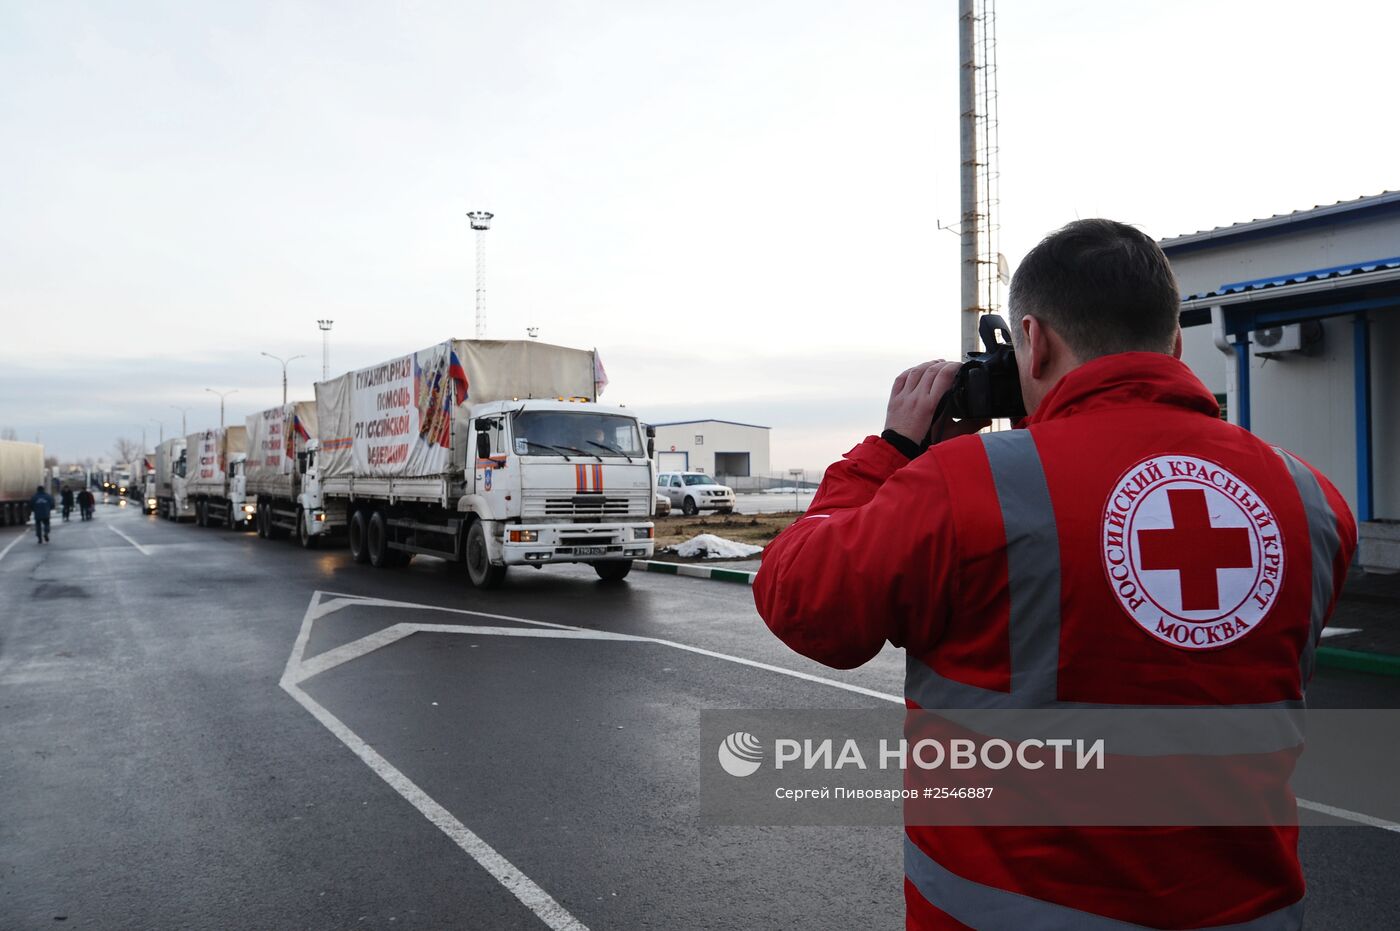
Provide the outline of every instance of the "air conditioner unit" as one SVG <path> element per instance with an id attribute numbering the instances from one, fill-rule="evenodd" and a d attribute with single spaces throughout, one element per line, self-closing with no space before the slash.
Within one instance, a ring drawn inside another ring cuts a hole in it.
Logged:
<path id="1" fill-rule="evenodd" d="M 1265 358 L 1280 358 L 1290 354 L 1311 353 L 1320 347 L 1323 333 L 1321 325 L 1316 320 L 1304 323 L 1280 325 L 1258 329 L 1251 333 L 1251 346 L 1253 355 Z"/>

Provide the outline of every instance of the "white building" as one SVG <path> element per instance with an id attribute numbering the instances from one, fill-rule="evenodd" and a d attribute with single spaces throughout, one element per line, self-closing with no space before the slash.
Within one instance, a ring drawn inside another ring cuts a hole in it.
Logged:
<path id="1" fill-rule="evenodd" d="M 770 427 L 711 419 L 651 424 L 656 432 L 655 442 L 658 470 L 663 471 L 697 471 L 716 476 L 737 487 L 745 487 L 748 483 L 734 480 L 768 476 L 769 471 Z"/>
<path id="2" fill-rule="evenodd" d="M 1159 243 L 1170 260 L 1181 289 L 1184 360 L 1222 402 L 1231 421 L 1301 456 L 1332 479 L 1360 521 L 1359 565 L 1372 570 L 1400 570 L 1400 366 L 1393 361 L 1400 357 L 1400 191 L 1382 194 L 1167 239 Z"/>

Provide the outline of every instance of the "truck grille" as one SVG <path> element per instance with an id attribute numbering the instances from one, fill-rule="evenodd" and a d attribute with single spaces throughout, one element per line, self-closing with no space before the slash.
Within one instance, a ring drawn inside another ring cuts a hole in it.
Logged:
<path id="1" fill-rule="evenodd" d="M 647 491 L 609 494 L 535 493 L 525 493 L 522 505 L 522 518 L 544 518 L 583 521 L 610 519 L 644 519 L 650 516 L 650 498 Z"/>

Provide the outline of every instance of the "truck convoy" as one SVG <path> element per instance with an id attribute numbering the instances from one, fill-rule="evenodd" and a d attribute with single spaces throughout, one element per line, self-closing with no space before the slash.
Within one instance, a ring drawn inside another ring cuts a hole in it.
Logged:
<path id="1" fill-rule="evenodd" d="M 245 529 L 253 519 L 257 507 L 245 499 L 245 461 L 247 457 L 247 429 L 240 425 L 189 434 L 185 439 L 184 473 L 186 502 L 193 510 L 196 522 L 200 527 L 222 526 L 232 529 Z"/>
<path id="2" fill-rule="evenodd" d="M 245 489 L 248 501 L 256 506 L 255 525 L 258 535 L 264 539 L 284 538 L 291 532 L 304 547 L 311 548 L 321 537 L 311 535 L 303 515 L 300 497 L 308 447 L 316 434 L 317 422 L 315 401 L 299 401 L 266 410 L 250 416 L 246 420 L 247 448 Z"/>
<path id="3" fill-rule="evenodd" d="M 195 514 L 186 494 L 185 465 L 186 437 L 176 437 L 158 444 L 155 456 L 155 469 L 154 496 L 156 500 L 156 513 L 168 520 L 178 521 Z"/>
<path id="4" fill-rule="evenodd" d="M 304 545 L 344 527 L 353 560 L 382 568 L 404 565 L 416 554 L 429 554 L 465 563 L 470 582 L 485 589 L 500 584 L 509 566 L 588 562 L 604 581 L 625 578 L 634 559 L 651 557 L 654 545 L 652 464 L 639 419 L 628 410 L 596 404 L 600 369 L 594 353 L 536 342 L 451 340 L 316 384 L 316 430 L 310 430 L 298 497 L 297 535 Z M 283 527 L 292 499 L 278 492 L 270 514 L 267 526 Z"/>
<path id="5" fill-rule="evenodd" d="M 45 473 L 43 447 L 39 444 L 15 441 L 0 441 L 0 525 L 17 525 L 26 523 L 30 515 L 30 499 L 40 485 L 45 484 Z"/>

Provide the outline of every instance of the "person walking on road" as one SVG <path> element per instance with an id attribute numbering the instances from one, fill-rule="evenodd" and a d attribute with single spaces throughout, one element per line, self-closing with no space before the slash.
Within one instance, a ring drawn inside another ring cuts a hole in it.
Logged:
<path id="1" fill-rule="evenodd" d="M 74 495 L 71 488 L 64 487 L 61 491 L 60 498 L 61 504 L 62 520 L 67 523 L 70 519 L 70 515 L 74 505 Z"/>
<path id="2" fill-rule="evenodd" d="M 1148 709 L 1227 714 L 1241 708 L 1287 715 L 1303 707 L 1320 640 L 1357 546 L 1357 522 L 1335 485 L 1297 456 L 1221 419 L 1218 401 L 1181 359 L 1178 288 L 1167 259 L 1152 238 L 1125 223 L 1079 220 L 1049 235 L 1026 256 L 1012 279 L 1008 301 L 1015 363 L 1028 416 L 1016 429 L 978 434 L 981 424 L 932 419 L 960 364 L 931 361 L 907 371 L 892 386 L 884 434 L 867 438 L 828 469 L 808 512 L 769 545 L 752 589 L 759 612 L 771 630 L 793 650 L 835 668 L 860 667 L 890 643 L 905 650 L 906 727 L 942 709 L 1110 711 L 1121 717 Z M 906 818 L 903 848 L 908 929 L 1213 928 L 1290 931 L 1302 927 L 1305 886 L 1286 775 L 1277 785 L 1287 804 L 1276 820 L 1187 821 L 985 821 L 945 827 Z M 1160 723 L 1144 736 L 1163 739 Z"/>
<path id="3" fill-rule="evenodd" d="M 95 498 L 89 489 L 83 489 L 77 496 L 82 521 L 87 521 L 92 519 L 95 505 Z"/>
<path id="4" fill-rule="evenodd" d="M 30 500 L 30 507 L 35 523 L 35 529 L 39 544 L 43 544 L 49 541 L 51 511 L 54 505 L 53 497 L 41 485 L 36 487 L 36 491 Z"/>

